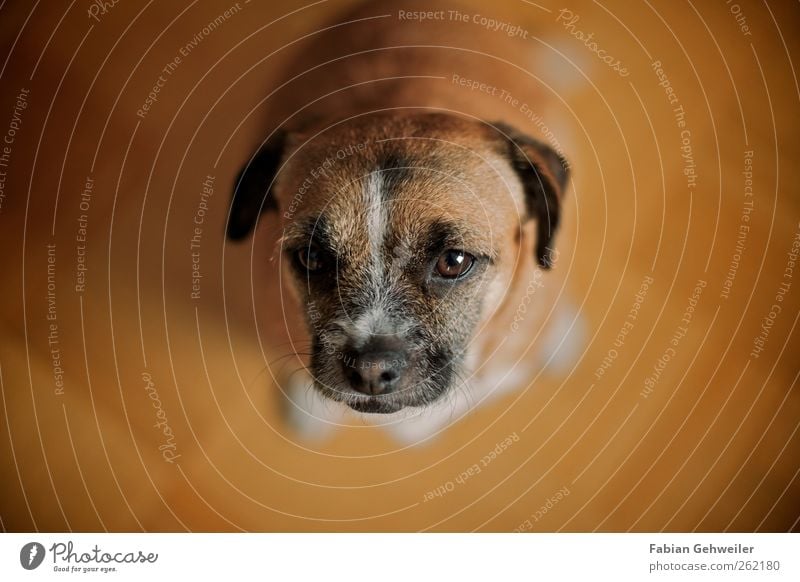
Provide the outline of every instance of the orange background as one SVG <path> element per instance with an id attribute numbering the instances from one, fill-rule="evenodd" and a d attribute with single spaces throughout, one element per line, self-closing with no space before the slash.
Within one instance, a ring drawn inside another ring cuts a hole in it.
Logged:
<path id="1" fill-rule="evenodd" d="M 200 42 L 170 76 L 144 119 L 136 114 L 167 63 L 231 2 L 200 2 L 191 4 L 120 2 L 94 21 L 87 14 L 88 4 L 7 2 L 0 10 L 2 78 L 0 133 L 6 134 L 20 89 L 31 91 L 12 145 L 0 215 L 0 238 L 4 259 L 0 307 L 2 414 L 0 418 L 0 516 L 3 530 L 508 531 L 797 530 L 800 513 L 800 401 L 798 397 L 800 273 L 786 279 L 787 254 L 800 229 L 798 109 L 796 2 L 738 2 L 751 34 L 744 34 L 726 3 L 572 2 L 569 7 L 603 48 L 625 63 L 631 74 L 622 79 L 556 22 L 559 4 L 503 1 L 517 22 L 552 48 L 532 43 L 530 62 L 569 104 L 569 113 L 547 120 L 571 158 L 574 180 L 559 246 L 568 289 L 589 334 L 579 361 L 565 373 L 547 369 L 528 389 L 475 411 L 428 445 L 401 448 L 380 429 L 354 425 L 321 445 L 305 446 L 283 424 L 270 372 L 280 361 L 280 300 L 266 252 L 245 246 L 226 246 L 222 233 L 233 176 L 262 137 L 268 107 L 259 105 L 286 61 L 303 43 L 285 47 L 352 3 L 333 0 L 275 19 L 303 5 L 289 2 L 242 3 L 241 10 Z M 686 112 L 699 177 L 689 193 L 674 116 L 650 63 L 660 60 Z M 203 181 L 211 173 L 215 184 L 202 238 L 203 298 L 190 301 L 191 260 L 188 243 Z M 707 282 L 688 331 L 648 399 L 640 396 L 646 379 L 674 336 L 698 279 Z M 744 253 L 727 300 L 720 295 L 743 219 L 745 151 L 753 151 L 753 206 Z M 47 244 L 55 244 L 55 294 L 58 346 L 65 382 L 63 394 L 56 393 L 47 315 Z M 95 180 L 88 214 L 86 291 L 75 292 L 79 206 L 87 176 Z M 610 368 L 599 380 L 596 376 L 646 276 L 654 279 L 635 325 Z M 164 462 L 155 412 L 141 376 L 149 373 L 175 437 L 177 462 Z M 749 355 L 782 282 L 791 283 L 759 357 Z M 455 479 L 514 432 L 520 439 L 470 479 Z M 259 301 L 259 328 L 252 321 L 250 273 Z"/>

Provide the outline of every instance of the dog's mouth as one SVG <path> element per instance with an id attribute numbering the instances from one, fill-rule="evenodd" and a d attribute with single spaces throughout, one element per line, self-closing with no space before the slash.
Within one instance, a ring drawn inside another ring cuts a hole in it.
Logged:
<path id="1" fill-rule="evenodd" d="M 312 366 L 312 373 L 315 379 L 315 389 L 328 399 L 345 405 L 356 412 L 364 414 L 392 414 L 407 408 L 421 408 L 432 404 L 450 390 L 449 376 L 442 372 L 427 374 L 423 370 L 415 371 L 414 378 L 402 387 L 389 393 L 377 394 L 368 394 L 356 390 L 344 379 L 337 374 L 332 374 L 329 366 Z"/>
<path id="2" fill-rule="evenodd" d="M 347 387 L 333 387 L 317 380 L 315 387 L 324 397 L 347 406 L 351 409 L 362 414 L 391 414 L 409 408 L 423 407 L 433 402 L 446 391 L 445 388 L 429 388 L 424 391 L 413 388 L 408 388 L 389 394 L 370 395 L 358 393 Z"/>
<path id="3" fill-rule="evenodd" d="M 348 399 L 344 401 L 349 407 L 357 412 L 365 414 L 389 414 L 398 412 L 406 407 L 403 404 L 389 399 L 378 396 L 374 397 L 357 397 Z"/>

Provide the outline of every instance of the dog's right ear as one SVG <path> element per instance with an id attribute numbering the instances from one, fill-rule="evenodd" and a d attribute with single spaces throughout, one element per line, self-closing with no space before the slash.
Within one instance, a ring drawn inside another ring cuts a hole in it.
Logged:
<path id="1" fill-rule="evenodd" d="M 262 145 L 243 168 L 236 179 L 227 226 L 227 237 L 232 240 L 243 240 L 254 230 L 261 212 L 277 210 L 278 206 L 272 191 L 278 169 L 283 156 L 287 133 L 282 129 L 277 129 Z"/>

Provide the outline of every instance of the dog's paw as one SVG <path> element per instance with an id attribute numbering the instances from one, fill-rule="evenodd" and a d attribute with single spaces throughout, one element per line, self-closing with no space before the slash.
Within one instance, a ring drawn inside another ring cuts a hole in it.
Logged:
<path id="1" fill-rule="evenodd" d="M 469 409 L 469 397 L 462 391 L 454 391 L 446 400 L 432 404 L 424 408 L 411 408 L 389 415 L 370 415 L 370 422 L 383 428 L 396 443 L 408 446 L 416 446 L 425 445 L 434 441 L 452 424 L 458 421 Z"/>
<path id="2" fill-rule="evenodd" d="M 313 381 L 310 375 L 304 370 L 293 374 L 281 382 L 283 416 L 286 424 L 293 434 L 306 441 L 319 442 L 326 440 L 330 437 L 341 420 L 341 413 L 336 409 L 335 405 L 325 400 L 313 386 Z"/>
<path id="3" fill-rule="evenodd" d="M 574 367 L 586 345 L 587 329 L 585 320 L 583 316 L 572 303 L 564 301 L 559 304 L 554 314 L 541 350 L 538 355 L 539 364 L 549 372 L 562 376 L 570 371 Z"/>
<path id="4" fill-rule="evenodd" d="M 407 417 L 396 421 L 383 427 L 393 440 L 399 444 L 409 446 L 414 446 L 423 445 L 434 440 L 440 431 L 446 429 L 447 422 L 421 415 L 417 416 Z"/>

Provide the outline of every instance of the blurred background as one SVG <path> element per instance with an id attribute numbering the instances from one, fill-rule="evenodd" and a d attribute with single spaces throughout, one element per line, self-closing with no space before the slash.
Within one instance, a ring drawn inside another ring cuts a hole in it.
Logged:
<path id="1" fill-rule="evenodd" d="M 503 0 L 504 15 L 530 34 L 518 61 L 561 96 L 560 106 L 531 117 L 527 132 L 543 140 L 551 131 L 571 161 L 573 176 L 557 267 L 586 328 L 586 343 L 570 369 L 544 369 L 526 389 L 474 411 L 427 444 L 408 447 L 369 425 L 345 427 L 320 444 L 300 441 L 284 424 L 271 375 L 289 348 L 284 341 L 282 301 L 266 248 L 225 244 L 223 231 L 233 177 L 262 139 L 269 115 L 268 95 L 307 34 L 327 26 L 354 2 L 337 0 L 315 2 L 28 2 L 8 0 L 0 4 L 0 238 L 4 261 L 0 307 L 0 526 L 2 530 L 215 531 L 786 531 L 800 528 L 800 398 L 798 394 L 800 204 L 798 42 L 792 31 L 800 15 L 797 2 L 570 2 Z M 478 3 L 468 13 L 487 13 Z"/>

